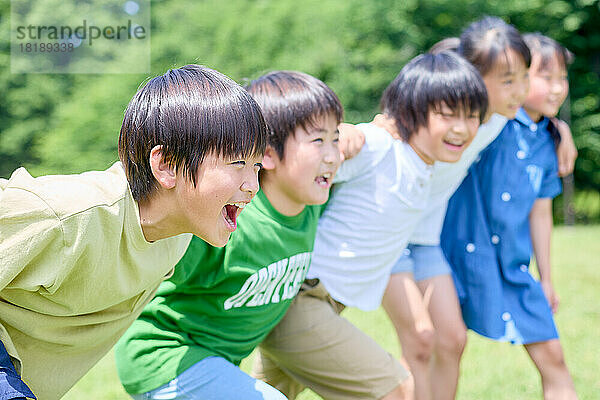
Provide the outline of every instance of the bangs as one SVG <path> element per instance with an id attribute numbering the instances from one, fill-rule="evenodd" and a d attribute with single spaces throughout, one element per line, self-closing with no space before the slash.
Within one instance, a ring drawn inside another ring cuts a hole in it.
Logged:
<path id="1" fill-rule="evenodd" d="M 166 102 L 161 108 L 160 115 L 156 120 L 161 121 L 159 129 L 159 142 L 164 143 L 166 161 L 177 167 L 183 167 L 186 174 L 195 185 L 197 171 L 207 154 L 213 153 L 224 158 L 236 158 L 263 154 L 266 146 L 266 125 L 259 106 L 243 88 L 225 84 L 220 76 L 218 80 L 209 75 L 202 80 L 195 79 L 186 82 L 186 78 L 170 73 L 165 76 L 167 91 L 176 90 L 180 95 L 167 95 Z"/>
<path id="2" fill-rule="evenodd" d="M 420 99 L 421 104 L 418 107 L 424 107 L 426 102 L 428 110 L 432 109 L 439 111 L 443 103 L 453 110 L 461 111 L 468 115 L 472 113 L 479 113 L 480 124 L 485 117 L 488 105 L 487 93 L 485 85 L 477 71 L 473 68 L 453 68 L 449 65 L 443 65 L 449 69 L 443 71 L 441 70 L 433 75 L 428 87 L 423 89 L 427 95 L 425 99 Z"/>
<path id="3" fill-rule="evenodd" d="M 151 79 L 133 97 L 126 110 L 119 138 L 119 156 L 124 166 L 134 199 L 139 200 L 148 199 L 158 187 L 149 163 L 150 152 L 156 146 L 162 146 L 162 159 L 182 172 L 195 186 L 198 169 L 209 153 L 228 158 L 263 154 L 266 146 L 267 128 L 259 106 L 245 90 L 228 77 L 212 69 L 198 65 L 188 65 L 181 68 L 170 70 L 163 75 Z"/>
<path id="4" fill-rule="evenodd" d="M 301 127 L 305 129 L 316 128 L 321 118 L 331 115 L 335 118 L 338 124 L 343 120 L 343 109 L 341 103 L 336 95 L 325 83 L 310 75 L 295 71 L 273 71 L 253 81 L 248 85 L 247 89 L 260 106 L 269 130 L 268 144 L 276 150 L 280 158 L 283 159 L 284 153 L 284 146 L 288 136 L 296 131 L 297 127 Z"/>
<path id="5" fill-rule="evenodd" d="M 523 61 L 528 69 L 531 61 L 531 56 L 529 48 L 521 35 L 515 27 L 508 24 L 498 17 L 491 17 L 487 16 L 473 23 L 463 31 L 460 37 L 460 44 L 458 48 L 458 52 L 476 67 L 482 76 L 484 76 L 493 69 L 501 56 L 506 54 L 508 50 L 514 51 Z"/>
<path id="6" fill-rule="evenodd" d="M 386 89 L 381 100 L 382 111 L 395 119 L 397 129 L 405 142 L 421 127 L 428 127 L 428 118 L 430 110 L 439 110 L 444 103 L 454 111 L 464 111 L 467 115 L 478 111 L 480 123 L 484 118 L 487 111 L 488 103 L 487 91 L 480 75 L 473 65 L 452 51 L 443 51 L 436 54 L 427 53 L 416 57 L 407 64 L 396 78 Z"/>
<path id="7" fill-rule="evenodd" d="M 574 60 L 574 55 L 569 50 L 552 39 L 539 33 L 530 33 L 523 35 L 523 37 L 531 52 L 540 57 L 540 63 L 537 70 L 546 70 L 552 62 L 553 59 L 556 59 L 561 67 L 566 71 L 568 67 Z"/>

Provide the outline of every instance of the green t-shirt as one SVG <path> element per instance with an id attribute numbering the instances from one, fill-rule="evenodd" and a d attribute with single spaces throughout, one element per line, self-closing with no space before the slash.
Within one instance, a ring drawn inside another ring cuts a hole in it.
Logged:
<path id="1" fill-rule="evenodd" d="M 259 344 L 284 315 L 292 300 L 297 293 L 309 267 L 318 220 L 322 206 L 307 206 L 299 215 L 291 217 L 283 216 L 272 207 L 262 191 L 240 214 L 237 227 L 225 248 L 215 248 L 194 236 L 185 255 L 176 266 L 174 275 L 160 286 L 156 296 L 145 308 L 141 315 L 116 345 L 116 358 L 119 377 L 128 393 L 142 393 L 152 390 L 170 381 L 199 361 L 210 356 L 220 356 L 237 365 Z"/>

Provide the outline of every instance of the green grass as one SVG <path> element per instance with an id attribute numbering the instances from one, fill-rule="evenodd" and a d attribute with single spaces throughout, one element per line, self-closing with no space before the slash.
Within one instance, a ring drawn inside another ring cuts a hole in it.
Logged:
<path id="1" fill-rule="evenodd" d="M 582 226 L 574 228 L 564 227 L 557 228 L 553 237 L 552 255 L 554 280 L 561 302 L 556 318 L 568 365 L 573 376 L 580 399 L 600 399 L 600 393 L 600 303 L 600 244 L 600 226 Z M 537 372 L 522 347 L 490 341 L 470 332 L 466 351 L 463 359 L 457 399 L 524 399 L 541 398 L 541 387 Z M 107 356 L 78 383 L 64 398 L 68 400 L 80 399 L 109 400 L 130 399 L 121 387 L 115 371 L 113 353 Z M 394 331 L 382 309 L 368 313 L 349 308 L 344 315 L 394 355 L 399 356 L 399 350 Z M 303 400 L 321 399 L 306 389 L 299 398 Z M 242 363 L 242 369 L 249 372 L 251 356 Z"/>

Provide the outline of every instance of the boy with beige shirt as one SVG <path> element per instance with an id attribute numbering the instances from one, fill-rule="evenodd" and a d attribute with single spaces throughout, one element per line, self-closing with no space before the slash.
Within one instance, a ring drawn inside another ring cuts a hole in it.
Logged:
<path id="1" fill-rule="evenodd" d="M 150 80 L 132 99 L 125 114 L 119 141 L 120 162 L 105 171 L 89 172 L 78 175 L 33 178 L 21 167 L 8 180 L 0 179 L 0 342 L 0 399 L 25 398 L 56 399 L 62 397 L 114 344 L 150 300 L 161 281 L 168 277 L 188 246 L 192 233 L 217 246 L 223 246 L 236 226 L 237 215 L 258 189 L 257 173 L 266 143 L 266 127 L 258 105 L 243 89 L 225 76 L 206 67 L 189 65 Z"/>

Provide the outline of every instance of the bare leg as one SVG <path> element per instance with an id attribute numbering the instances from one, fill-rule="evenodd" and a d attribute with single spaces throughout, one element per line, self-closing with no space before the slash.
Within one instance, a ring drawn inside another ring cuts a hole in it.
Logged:
<path id="1" fill-rule="evenodd" d="M 455 287 L 450 275 L 440 275 L 416 283 L 425 297 L 429 297 L 429 313 L 435 329 L 435 347 L 430 368 L 430 379 L 432 396 L 433 400 L 451 400 L 455 398 L 459 374 L 460 360 L 467 341 L 466 327 L 463 321 Z"/>
<path id="2" fill-rule="evenodd" d="M 406 379 L 391 392 L 384 396 L 381 400 L 414 400 L 414 380 L 412 375 Z"/>
<path id="3" fill-rule="evenodd" d="M 429 364 L 434 345 L 434 329 L 427 310 L 427 305 L 421 292 L 414 281 L 411 273 L 399 273 L 391 275 L 383 300 L 382 304 L 395 328 L 399 338 L 402 349 L 402 353 L 414 378 L 415 400 L 431 400 L 429 376 Z"/>
<path id="4" fill-rule="evenodd" d="M 565 363 L 562 347 L 558 339 L 554 339 L 548 341 L 524 345 L 526 349 L 541 375 L 542 385 L 545 400 L 555 400 L 553 399 L 568 400 L 577 399 L 577 397 L 572 379 Z"/>

